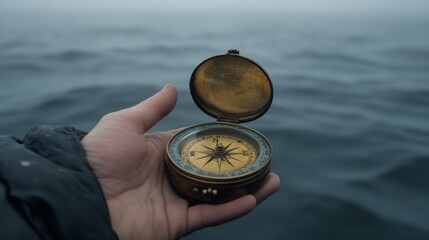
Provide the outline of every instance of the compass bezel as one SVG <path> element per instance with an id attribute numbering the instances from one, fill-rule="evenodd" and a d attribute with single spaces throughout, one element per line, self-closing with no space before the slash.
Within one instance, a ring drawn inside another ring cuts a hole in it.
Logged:
<path id="1" fill-rule="evenodd" d="M 270 162 L 272 154 L 270 142 L 260 133 L 252 129 L 237 124 L 216 122 L 214 123 L 206 123 L 192 126 L 177 133 L 170 141 L 167 146 L 167 153 L 172 165 L 176 169 L 184 174 L 196 179 L 200 179 L 212 182 L 218 181 L 231 180 L 233 181 L 247 178 L 251 175 L 253 175 L 265 168 Z M 254 142 L 256 145 L 258 153 L 254 163 L 246 167 L 230 172 L 224 172 L 218 173 L 210 172 L 192 165 L 182 158 L 180 153 L 181 145 L 189 138 L 198 134 L 210 133 L 215 131 L 227 135 L 231 134 L 248 139 Z"/>

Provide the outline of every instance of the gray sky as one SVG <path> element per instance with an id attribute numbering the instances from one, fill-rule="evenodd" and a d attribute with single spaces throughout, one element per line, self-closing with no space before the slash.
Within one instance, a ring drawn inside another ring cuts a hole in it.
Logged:
<path id="1" fill-rule="evenodd" d="M 236 9 L 237 11 L 261 9 L 268 11 L 279 11 L 303 13 L 334 13 L 357 14 L 362 13 L 385 14 L 412 15 L 429 15 L 429 0 L 263 0 L 259 1 L 243 0 L 215 0 L 211 1 L 203 0 L 0 0 L 0 9 L 7 10 L 20 9 L 29 10 L 86 10 L 93 11 L 98 10 L 102 11 L 119 10 L 136 10 L 147 11 L 164 9 L 167 10 L 201 10 L 222 11 L 226 9 Z"/>

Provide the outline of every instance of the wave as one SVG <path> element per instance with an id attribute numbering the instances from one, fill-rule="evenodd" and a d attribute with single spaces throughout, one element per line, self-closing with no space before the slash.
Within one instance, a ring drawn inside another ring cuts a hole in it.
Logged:
<path id="1" fill-rule="evenodd" d="M 415 226 L 410 219 L 401 219 L 393 218 L 389 215 L 396 215 L 395 213 L 387 214 L 381 213 L 377 208 L 368 206 L 366 202 L 369 196 L 361 195 L 357 197 L 349 196 L 344 198 L 320 192 L 314 189 L 309 189 L 309 192 L 300 195 L 300 203 L 295 211 L 293 210 L 295 218 L 292 222 L 293 228 L 299 231 L 294 233 L 295 236 L 299 236 L 299 239 L 314 239 L 315 234 L 321 239 L 409 239 L 410 233 L 412 233 L 412 239 L 426 239 L 429 235 L 429 231 L 427 226 Z M 312 226 L 310 232 L 306 226 Z M 310 194 L 315 191 L 320 194 Z"/>
<path id="2" fill-rule="evenodd" d="M 8 73 L 19 73 L 23 74 L 34 73 L 41 73 L 46 72 L 49 70 L 46 66 L 39 63 L 29 62 L 17 62 L 15 63 L 10 63 L 0 64 L 0 76 L 4 76 Z"/>
<path id="3" fill-rule="evenodd" d="M 41 58 L 43 58 L 47 60 L 50 60 L 62 62 L 69 62 L 86 61 L 95 59 L 103 57 L 101 52 L 96 52 L 87 50 L 79 49 L 67 49 L 65 50 L 61 50 L 57 52 L 53 53 L 42 54 Z"/>
<path id="4" fill-rule="evenodd" d="M 385 50 L 379 49 L 371 53 L 367 52 L 359 53 L 353 52 L 349 53 L 338 50 L 327 51 L 313 50 L 309 50 L 307 49 L 292 53 L 282 56 L 287 60 L 299 61 L 300 63 L 309 64 L 314 67 L 317 68 L 323 67 L 330 71 L 343 70 L 350 72 L 376 72 L 378 69 L 398 72 L 401 71 L 412 71 L 429 72 L 429 50 L 422 48 L 393 48 L 395 49 Z M 366 56 L 361 56 L 363 54 Z"/>
<path id="5" fill-rule="evenodd" d="M 397 61 L 409 61 L 416 62 L 416 61 L 420 62 L 425 65 L 429 68 L 429 48 L 425 47 L 396 47 L 396 48 L 383 51 L 383 52 L 386 56 L 391 58 Z"/>
<path id="6" fill-rule="evenodd" d="M 18 38 L 8 40 L 4 40 L 0 42 L 0 56 L 5 53 L 9 52 L 18 51 L 24 49 L 35 49 L 48 46 L 48 44 L 38 41 L 31 41 Z"/>
<path id="7" fill-rule="evenodd" d="M 95 28 L 91 28 L 85 31 L 84 34 L 93 35 L 97 37 L 112 36 L 143 36 L 148 34 L 151 33 L 151 29 L 145 28 L 146 27 L 137 26 L 131 27 L 133 26 L 121 26 L 117 27 L 111 27 Z"/>
<path id="8" fill-rule="evenodd" d="M 353 55 L 337 51 L 332 51 L 328 52 L 311 50 L 303 50 L 292 54 L 291 57 L 295 59 L 301 59 L 299 58 L 324 61 L 336 61 L 349 63 L 354 64 L 361 64 L 367 66 L 372 66 L 375 62 L 366 58 L 360 57 L 356 55 Z"/>
<path id="9" fill-rule="evenodd" d="M 178 45 L 160 44 L 153 45 L 142 47 L 115 47 L 110 50 L 114 53 L 120 53 L 130 55 L 134 55 L 145 56 L 145 54 L 151 54 L 174 55 L 180 55 L 187 54 L 194 52 L 216 52 L 215 49 L 209 46 L 199 45 Z"/>

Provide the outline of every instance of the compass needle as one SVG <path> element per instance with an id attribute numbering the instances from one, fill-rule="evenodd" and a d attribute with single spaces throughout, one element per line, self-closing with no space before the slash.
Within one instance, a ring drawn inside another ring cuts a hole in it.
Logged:
<path id="1" fill-rule="evenodd" d="M 242 162 L 242 161 L 236 158 L 231 156 L 231 155 L 226 156 L 229 157 L 232 159 L 237 161 Z"/>
<path id="2" fill-rule="evenodd" d="M 223 150 L 227 150 L 229 147 L 229 145 L 230 147 L 233 142 L 232 142 L 223 148 L 225 149 Z"/>
<path id="3" fill-rule="evenodd" d="M 209 147 L 205 145 L 201 145 L 204 147 L 210 150 L 214 151 L 215 149 Z"/>
<path id="4" fill-rule="evenodd" d="M 237 152 L 233 152 L 235 153 L 229 153 L 229 155 L 242 155 L 244 154 Z"/>
<path id="5" fill-rule="evenodd" d="M 223 160 L 233 167 L 236 168 L 226 157 L 221 159 Z"/>
<path id="6" fill-rule="evenodd" d="M 197 158 L 197 160 L 206 158 L 212 155 L 213 154 L 207 154 L 207 155 Z"/>
<path id="7" fill-rule="evenodd" d="M 219 170 L 219 174 L 221 172 L 221 168 L 222 158 L 217 158 L 218 168 Z"/>
<path id="8" fill-rule="evenodd" d="M 216 158 L 215 156 L 211 156 L 209 160 L 202 166 L 204 167 L 205 166 Z"/>
<path id="9" fill-rule="evenodd" d="M 227 151 L 226 150 L 226 154 L 230 154 L 230 152 L 231 152 L 239 148 L 240 147 L 236 147 L 236 148 L 231 149 Z"/>
<path id="10" fill-rule="evenodd" d="M 209 155 L 213 153 L 213 151 L 197 151 L 198 153 L 209 154 Z"/>

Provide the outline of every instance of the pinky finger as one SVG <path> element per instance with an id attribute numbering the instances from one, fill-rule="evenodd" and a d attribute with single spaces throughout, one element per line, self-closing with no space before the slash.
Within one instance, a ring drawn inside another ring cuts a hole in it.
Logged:
<path id="1" fill-rule="evenodd" d="M 269 173 L 269 174 L 262 188 L 255 193 L 254 194 L 258 204 L 260 203 L 273 194 L 280 188 L 280 179 L 278 175 L 274 173 Z"/>

